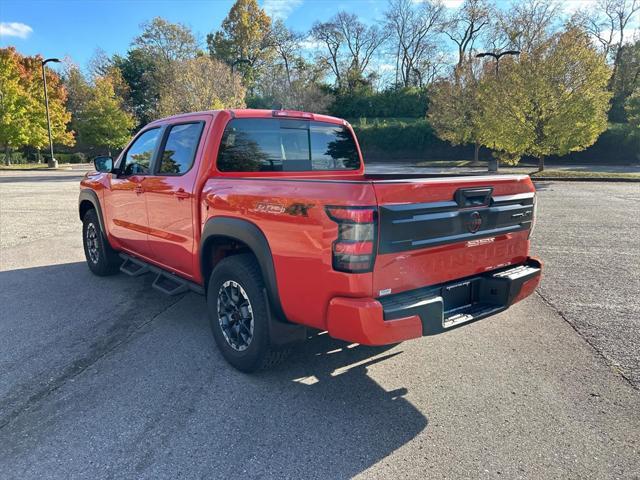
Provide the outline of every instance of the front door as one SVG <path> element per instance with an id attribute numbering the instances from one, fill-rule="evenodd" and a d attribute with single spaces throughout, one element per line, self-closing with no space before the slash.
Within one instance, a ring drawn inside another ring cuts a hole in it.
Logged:
<path id="1" fill-rule="evenodd" d="M 141 133 L 133 142 L 121 160 L 117 174 L 113 174 L 111 180 L 111 191 L 105 195 L 110 233 L 122 247 L 134 253 L 147 257 L 150 253 L 148 239 L 148 218 L 145 200 L 145 189 L 144 184 L 150 172 L 152 160 L 156 152 L 161 132 L 161 128 L 154 128 Z"/>
<path id="2" fill-rule="evenodd" d="M 192 121 L 167 126 L 154 168 L 154 173 L 143 181 L 148 214 L 150 250 L 154 259 L 169 269 L 186 277 L 193 278 L 194 270 L 194 219 L 195 211 L 198 207 L 194 194 L 195 185 L 201 156 L 199 146 L 205 124 L 205 121 Z"/>

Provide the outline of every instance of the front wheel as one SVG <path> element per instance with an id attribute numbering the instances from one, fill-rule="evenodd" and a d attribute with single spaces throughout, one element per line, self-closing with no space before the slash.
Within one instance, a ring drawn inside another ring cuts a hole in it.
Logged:
<path id="1" fill-rule="evenodd" d="M 96 211 L 92 209 L 86 212 L 83 218 L 83 243 L 86 260 L 90 270 L 95 274 L 99 276 L 104 276 L 111 275 L 119 271 L 119 267 L 122 261 L 111 247 L 108 242 L 101 228 Z"/>
<path id="2" fill-rule="evenodd" d="M 281 361 L 286 355 L 286 351 L 272 348 L 269 332 L 269 306 L 264 295 L 264 284 L 258 264 L 252 254 L 239 254 L 222 259 L 212 273 L 208 284 L 207 301 L 209 316 L 214 339 L 224 358 L 237 369 L 247 373 L 273 366 Z"/>

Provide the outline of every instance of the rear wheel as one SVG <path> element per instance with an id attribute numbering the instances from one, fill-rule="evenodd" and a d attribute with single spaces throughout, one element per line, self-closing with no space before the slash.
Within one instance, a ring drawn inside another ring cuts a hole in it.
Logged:
<path id="1" fill-rule="evenodd" d="M 217 345 L 225 359 L 233 366 L 242 372 L 250 372 L 271 367 L 283 360 L 288 352 L 272 348 L 269 332 L 269 306 L 264 295 L 264 284 L 260 270 L 252 254 L 241 254 L 222 259 L 212 273 L 208 284 L 207 301 L 212 332 Z"/>
<path id="2" fill-rule="evenodd" d="M 122 262 L 116 251 L 112 249 L 100 227 L 96 211 L 93 209 L 86 212 L 83 218 L 83 243 L 86 260 L 90 270 L 95 274 L 99 276 L 104 276 L 111 275 L 119 271 L 119 267 Z"/>

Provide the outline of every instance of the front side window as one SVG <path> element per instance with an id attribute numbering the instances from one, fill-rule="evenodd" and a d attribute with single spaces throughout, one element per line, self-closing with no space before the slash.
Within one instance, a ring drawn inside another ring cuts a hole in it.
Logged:
<path id="1" fill-rule="evenodd" d="M 229 122 L 223 134 L 217 164 L 220 171 L 233 172 L 337 170 L 355 170 L 359 168 L 360 161 L 355 142 L 349 130 L 343 126 L 329 123 L 304 120 L 280 119 L 234 119 Z"/>
<path id="2" fill-rule="evenodd" d="M 158 169 L 158 173 L 164 175 L 180 175 L 186 173 L 192 166 L 198 146 L 203 127 L 203 123 L 199 122 L 197 123 L 183 124 L 171 126 L 167 138 L 164 148 L 160 156 L 160 164 Z"/>
<path id="3" fill-rule="evenodd" d="M 124 175 L 145 175 L 150 173 L 150 166 L 152 157 L 156 147 L 160 132 L 160 128 L 154 128 L 142 133 L 134 142 L 128 150 L 125 157 L 122 171 Z"/>

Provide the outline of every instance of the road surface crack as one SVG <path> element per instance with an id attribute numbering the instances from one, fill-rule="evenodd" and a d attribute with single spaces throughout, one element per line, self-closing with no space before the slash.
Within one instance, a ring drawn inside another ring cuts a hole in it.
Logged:
<path id="1" fill-rule="evenodd" d="M 25 403 L 17 407 L 10 413 L 0 420 L 0 430 L 4 429 L 10 423 L 25 412 L 29 410 L 53 393 L 82 374 L 88 369 L 122 345 L 128 343 L 133 336 L 150 324 L 180 301 L 185 295 L 181 295 L 176 300 L 148 319 L 137 325 L 120 338 L 112 342 L 108 342 L 93 355 L 89 354 L 74 361 L 68 366 L 44 388 L 29 396 Z"/>
<path id="2" fill-rule="evenodd" d="M 634 389 L 639 390 L 640 386 L 636 386 L 618 365 L 611 359 L 606 356 L 589 338 L 585 336 L 569 318 L 548 298 L 541 292 L 540 288 L 537 288 L 536 293 L 542 300 L 542 301 L 558 314 L 578 335 L 584 341 L 595 351 L 598 356 L 604 360 L 611 369 L 621 377 Z"/>

